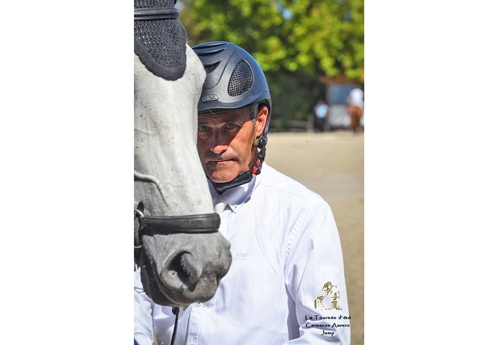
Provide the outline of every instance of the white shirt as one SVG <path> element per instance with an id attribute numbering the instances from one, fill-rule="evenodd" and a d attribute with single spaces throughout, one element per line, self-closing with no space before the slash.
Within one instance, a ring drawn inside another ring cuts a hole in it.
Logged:
<path id="1" fill-rule="evenodd" d="M 354 88 L 350 93 L 348 97 L 348 104 L 353 106 L 357 106 L 363 109 L 364 105 L 364 94 L 362 90 L 358 88 Z"/>
<path id="2" fill-rule="evenodd" d="M 320 196 L 264 163 L 261 174 L 255 176 L 250 183 L 226 191 L 223 195 L 229 203 L 222 215 L 226 224 L 227 237 L 231 244 L 232 263 L 228 273 L 221 281 L 215 296 L 206 303 L 191 304 L 185 311 L 180 311 L 175 344 L 202 345 L 246 345 L 316 344 L 321 343 L 350 344 L 350 324 L 344 275 L 342 252 L 337 228 L 330 207 Z M 140 345 L 152 343 L 152 321 L 159 345 L 169 345 L 174 322 L 170 307 L 155 305 L 145 294 L 135 292 L 135 339 Z M 142 288 L 137 269 L 136 274 L 136 292 Z M 212 195 L 217 194 L 210 185 Z"/>

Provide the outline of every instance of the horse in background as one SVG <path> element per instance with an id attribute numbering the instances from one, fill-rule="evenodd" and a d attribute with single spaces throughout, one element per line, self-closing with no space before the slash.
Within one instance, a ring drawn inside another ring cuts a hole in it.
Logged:
<path id="1" fill-rule="evenodd" d="M 184 307 L 192 303 L 208 301 L 215 294 L 220 280 L 227 272 L 231 263 L 230 244 L 217 230 L 220 224 L 220 218 L 214 210 L 206 179 L 196 150 L 197 130 L 197 106 L 205 76 L 205 71 L 197 56 L 188 45 L 185 29 L 178 20 L 179 12 L 174 8 L 175 0 L 134 0 L 134 56 L 134 197 L 135 219 L 135 261 L 141 270 L 141 279 L 144 290 L 157 304 Z"/>

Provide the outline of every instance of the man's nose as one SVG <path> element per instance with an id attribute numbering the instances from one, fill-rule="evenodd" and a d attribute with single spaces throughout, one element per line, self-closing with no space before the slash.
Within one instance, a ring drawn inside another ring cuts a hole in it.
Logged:
<path id="1" fill-rule="evenodd" d="M 223 153 L 227 150 L 228 146 L 228 141 L 225 135 L 219 131 L 215 131 L 215 132 L 212 138 L 212 143 L 210 149 L 214 153 L 219 155 Z"/>

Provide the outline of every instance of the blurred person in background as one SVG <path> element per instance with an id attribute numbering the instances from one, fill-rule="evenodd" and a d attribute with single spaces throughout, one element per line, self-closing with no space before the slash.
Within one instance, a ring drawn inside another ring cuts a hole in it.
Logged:
<path id="1" fill-rule="evenodd" d="M 358 133 L 363 131 L 365 129 L 361 125 L 360 121 L 363 116 L 364 112 L 364 92 L 359 88 L 355 88 L 349 93 L 348 100 L 348 112 L 350 116 L 351 120 L 351 129 L 354 133 Z"/>
<path id="2" fill-rule="evenodd" d="M 328 117 L 329 113 L 329 107 L 322 99 L 318 101 L 318 102 L 314 108 L 315 120 L 315 131 L 317 132 L 321 132 L 321 133 L 325 131 L 326 121 Z"/>

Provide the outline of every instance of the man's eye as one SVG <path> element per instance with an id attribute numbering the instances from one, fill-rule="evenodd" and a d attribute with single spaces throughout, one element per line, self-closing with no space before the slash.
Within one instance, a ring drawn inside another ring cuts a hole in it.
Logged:
<path id="1" fill-rule="evenodd" d="M 237 125 L 233 123 L 230 123 L 226 124 L 226 127 L 229 129 L 233 129 L 237 128 Z"/>
<path id="2" fill-rule="evenodd" d="M 198 128 L 198 131 L 203 132 L 207 131 L 208 130 L 208 126 L 202 125 L 201 124 Z"/>

